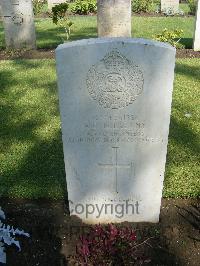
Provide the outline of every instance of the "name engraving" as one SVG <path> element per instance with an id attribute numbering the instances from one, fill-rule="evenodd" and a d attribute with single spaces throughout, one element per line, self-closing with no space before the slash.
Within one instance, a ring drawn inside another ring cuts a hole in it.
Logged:
<path id="1" fill-rule="evenodd" d="M 109 143 L 113 144 L 138 142 L 155 143 L 159 143 L 166 144 L 168 139 L 164 139 L 160 136 L 147 136 L 145 133 L 145 121 L 138 120 L 136 116 L 132 114 L 127 113 L 122 115 L 104 115 L 100 116 L 96 115 L 91 117 L 87 120 L 83 122 L 82 126 L 77 133 L 72 136 L 71 134 L 65 136 L 65 141 L 68 143 Z"/>

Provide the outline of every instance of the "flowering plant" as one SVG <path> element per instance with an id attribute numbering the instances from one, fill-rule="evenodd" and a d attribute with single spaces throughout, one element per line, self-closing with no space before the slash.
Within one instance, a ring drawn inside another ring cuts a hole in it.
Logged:
<path id="1" fill-rule="evenodd" d="M 12 227 L 3 223 L 2 224 L 2 220 L 5 220 L 5 215 L 0 206 L 0 263 L 6 263 L 6 258 L 5 245 L 7 245 L 9 246 L 13 244 L 17 247 L 18 247 L 19 251 L 21 250 L 20 244 L 18 240 L 15 239 L 15 236 L 18 235 L 22 235 L 28 237 L 29 237 L 29 234 L 24 232 L 23 230 L 15 229 Z"/>
<path id="2" fill-rule="evenodd" d="M 142 244 L 137 244 L 136 239 L 136 232 L 128 227 L 118 227 L 112 224 L 109 224 L 105 226 L 99 225 L 95 225 L 86 236 L 81 236 L 79 242 L 77 246 L 77 259 L 81 265 L 110 265 L 114 262 L 114 265 L 128 265 L 137 262 L 144 262 L 148 260 L 144 258 L 144 256 L 138 248 Z"/>

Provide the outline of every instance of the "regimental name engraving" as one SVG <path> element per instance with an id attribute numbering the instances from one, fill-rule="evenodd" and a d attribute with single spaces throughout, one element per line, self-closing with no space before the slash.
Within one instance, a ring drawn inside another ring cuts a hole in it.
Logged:
<path id="1" fill-rule="evenodd" d="M 24 18 L 23 17 L 23 13 L 19 12 L 17 13 L 12 13 L 11 16 L 12 20 L 15 25 L 19 25 L 19 26 L 23 24 Z"/>
<path id="2" fill-rule="evenodd" d="M 110 143 L 114 144 L 119 143 L 144 142 L 149 143 L 167 143 L 167 139 L 164 139 L 160 136 L 149 136 L 145 134 L 145 121 L 138 120 L 136 116 L 130 113 L 120 115 L 120 114 L 95 115 L 82 122 L 82 125 L 76 134 L 70 135 L 72 134 L 66 134 L 65 139 L 66 143 Z"/>
<path id="3" fill-rule="evenodd" d="M 91 97 L 100 104 L 104 108 L 116 109 L 120 109 L 125 107 L 132 103 L 136 100 L 137 96 L 141 94 L 143 89 L 144 82 L 143 73 L 139 66 L 136 65 L 119 52 L 119 51 L 115 49 L 109 53 L 97 64 L 92 66 L 88 72 L 86 81 L 88 90 Z"/>

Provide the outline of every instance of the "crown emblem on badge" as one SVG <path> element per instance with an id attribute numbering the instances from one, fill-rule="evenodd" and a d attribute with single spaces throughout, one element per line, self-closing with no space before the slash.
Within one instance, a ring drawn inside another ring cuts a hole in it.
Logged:
<path id="1" fill-rule="evenodd" d="M 92 99 L 96 100 L 99 104 L 105 108 L 118 109 L 123 108 L 133 103 L 138 95 L 142 93 L 144 81 L 143 74 L 142 70 L 136 65 L 119 52 L 119 51 L 115 49 L 109 53 L 98 63 L 94 65 L 89 69 L 86 82 L 89 93 Z"/>

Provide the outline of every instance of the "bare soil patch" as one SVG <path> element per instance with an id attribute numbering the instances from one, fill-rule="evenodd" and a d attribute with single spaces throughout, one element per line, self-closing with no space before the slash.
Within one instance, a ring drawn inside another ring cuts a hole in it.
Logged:
<path id="1" fill-rule="evenodd" d="M 23 229 L 31 235 L 30 239 L 21 239 L 22 247 L 22 252 L 18 253 L 14 247 L 8 248 L 7 257 L 7 265 L 24 266 L 34 266 L 38 265 L 47 266 L 52 266 L 77 265 L 77 261 L 74 256 L 76 252 L 76 244 L 79 236 L 88 230 L 88 226 L 82 224 L 80 220 L 75 217 L 70 217 L 68 213 L 68 208 L 64 201 L 32 200 L 20 200 L 0 199 L 0 204 L 4 210 L 7 218 L 6 222 L 11 225 Z M 151 240 L 146 243 L 143 247 L 146 255 L 151 259 L 146 265 L 192 265 L 194 266 L 199 265 L 200 257 L 200 201 L 197 199 L 163 199 L 161 209 L 160 221 L 158 224 L 142 223 L 124 223 L 120 226 L 126 225 L 130 226 L 139 232 L 140 238 L 139 243 L 151 237 Z"/>
<path id="2" fill-rule="evenodd" d="M 5 60 L 24 59 L 51 59 L 55 58 L 55 49 L 38 49 L 36 50 L 17 50 L 13 51 L 9 50 L 0 50 L 0 60 Z M 177 49 L 177 52 L 176 57 L 179 58 L 200 58 L 200 51 L 198 52 L 194 51 L 191 49 Z"/>

